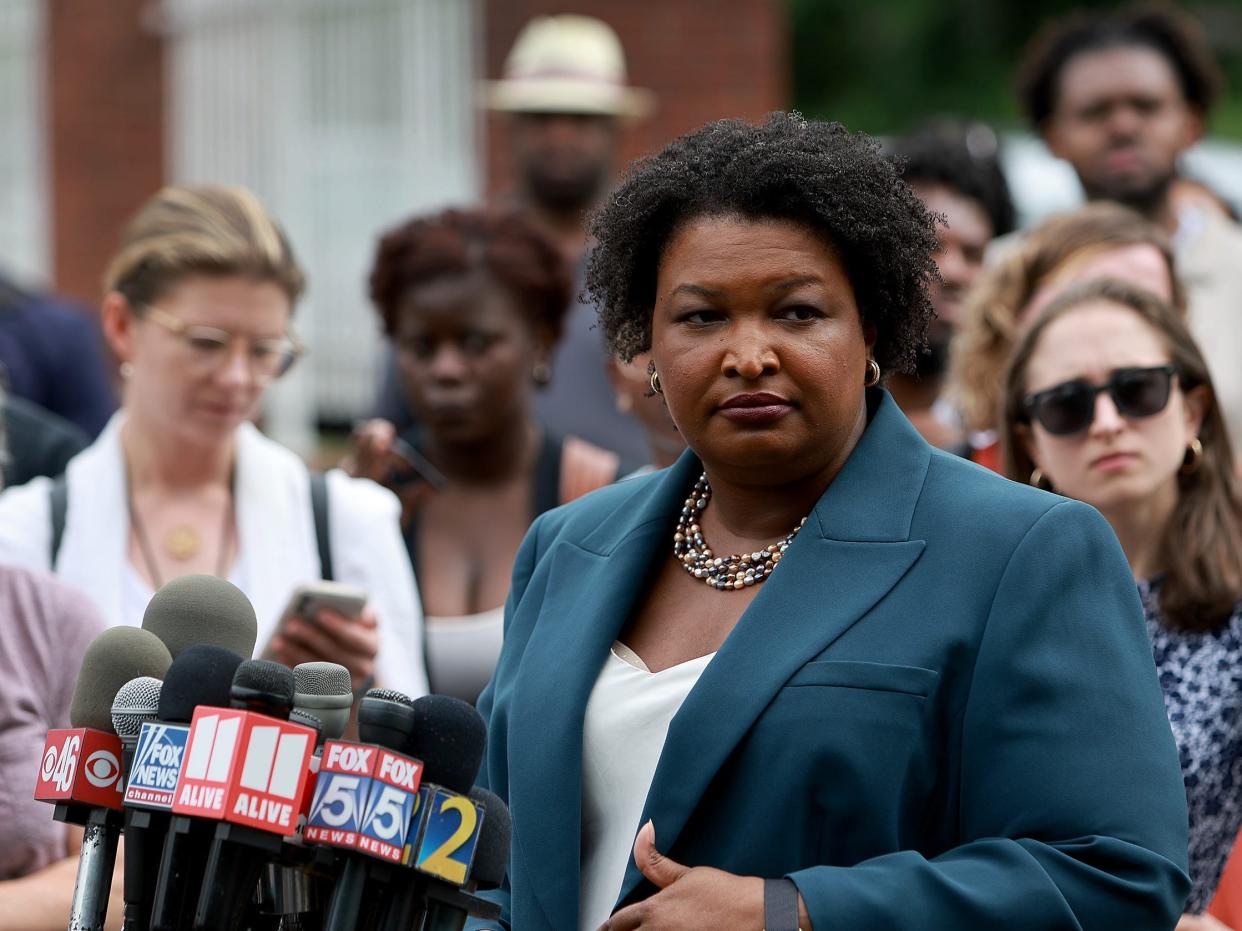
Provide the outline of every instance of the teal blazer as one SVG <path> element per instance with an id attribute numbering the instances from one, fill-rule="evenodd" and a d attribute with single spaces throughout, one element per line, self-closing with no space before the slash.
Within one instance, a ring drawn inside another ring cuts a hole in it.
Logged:
<path id="1" fill-rule="evenodd" d="M 1169 931 L 1189 891 L 1185 791 L 1133 579 L 1112 530 L 1096 510 L 1010 481 L 928 446 L 882 390 L 869 393 L 870 424 L 849 460 L 673 719 L 639 825 L 651 817 L 662 852 L 682 863 L 765 877 L 787 876 L 797 884 L 817 931 L 836 929 Z M 670 554 L 675 520 L 702 466 L 689 452 L 670 469 L 610 486 L 543 516 L 532 526 L 516 560 L 501 658 L 479 707 L 491 725 L 482 781 L 510 803 L 514 826 L 509 883 L 495 894 L 515 931 L 575 931 L 579 904 L 583 709 L 610 647 L 635 609 L 645 581 Z M 629 904 L 655 892 L 631 863 L 617 905 Z"/>

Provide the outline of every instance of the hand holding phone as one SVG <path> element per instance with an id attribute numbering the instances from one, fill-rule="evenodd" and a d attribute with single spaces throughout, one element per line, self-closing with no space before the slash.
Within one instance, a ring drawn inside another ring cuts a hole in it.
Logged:
<path id="1" fill-rule="evenodd" d="M 372 679 L 379 646 L 378 625 L 373 611 L 366 606 L 367 594 L 361 588 L 323 581 L 301 586 L 293 593 L 267 651 L 272 658 L 291 667 L 304 662 L 327 661 L 339 663 L 349 669 L 356 689 Z"/>

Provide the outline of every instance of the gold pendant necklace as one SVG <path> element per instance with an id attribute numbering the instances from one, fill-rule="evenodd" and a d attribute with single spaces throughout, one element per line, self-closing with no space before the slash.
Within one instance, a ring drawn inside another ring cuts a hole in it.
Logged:
<path id="1" fill-rule="evenodd" d="M 167 536 L 164 542 L 166 552 L 174 559 L 180 561 L 186 561 L 197 555 L 201 547 L 201 539 L 197 530 L 192 525 L 181 525 L 174 528 Z"/>

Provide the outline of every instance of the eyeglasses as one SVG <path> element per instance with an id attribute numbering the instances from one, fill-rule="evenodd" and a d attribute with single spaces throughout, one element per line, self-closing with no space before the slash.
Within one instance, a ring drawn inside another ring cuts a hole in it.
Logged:
<path id="1" fill-rule="evenodd" d="M 243 338 L 221 329 L 209 326 L 189 324 L 172 314 L 155 307 L 147 306 L 142 316 L 161 326 L 180 339 L 190 351 L 197 362 L 205 366 L 217 366 L 223 363 L 234 340 Z M 292 336 L 246 340 L 248 357 L 255 375 L 268 380 L 280 378 L 304 352 L 304 346 Z"/>
<path id="2" fill-rule="evenodd" d="M 1173 377 L 1177 374 L 1177 368 L 1172 364 L 1145 368 L 1125 368 L 1114 370 L 1105 385 L 1092 385 L 1084 379 L 1071 380 L 1026 397 L 1023 402 L 1023 410 L 1050 434 L 1062 436 L 1079 433 L 1089 428 L 1095 418 L 1096 400 L 1100 393 L 1107 392 L 1119 413 L 1129 418 L 1143 418 L 1153 416 L 1164 410 L 1169 401 Z"/>

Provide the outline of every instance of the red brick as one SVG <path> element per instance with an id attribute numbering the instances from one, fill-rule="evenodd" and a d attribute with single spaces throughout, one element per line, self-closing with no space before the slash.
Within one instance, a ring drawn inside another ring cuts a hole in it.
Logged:
<path id="1" fill-rule="evenodd" d="M 152 8 L 149 0 L 48 0 L 49 128 L 51 183 L 53 281 L 58 289 L 95 306 L 100 296 L 100 279 L 125 223 L 139 204 L 164 182 L 164 63 L 162 38 L 145 26 L 144 13 Z"/>

